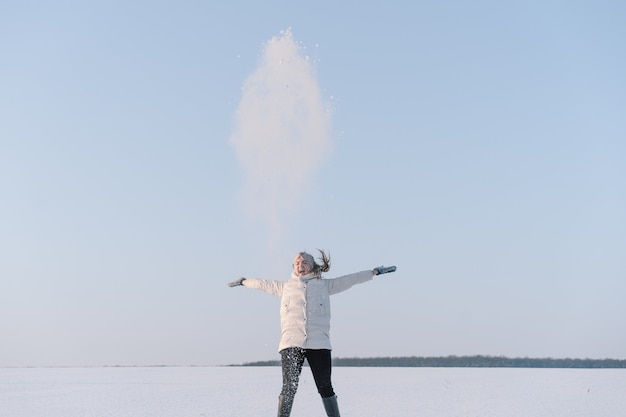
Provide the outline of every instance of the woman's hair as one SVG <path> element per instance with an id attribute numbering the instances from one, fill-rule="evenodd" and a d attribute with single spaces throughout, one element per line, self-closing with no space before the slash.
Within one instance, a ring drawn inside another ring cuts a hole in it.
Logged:
<path id="1" fill-rule="evenodd" d="M 296 256 L 296 258 L 301 257 L 307 261 L 311 266 L 311 273 L 320 278 L 322 272 L 326 272 L 330 270 L 331 261 L 330 260 L 330 254 L 326 254 L 322 249 L 318 249 L 320 256 L 318 259 L 320 263 L 316 262 L 313 256 L 305 252 L 299 252 Z"/>
<path id="2" fill-rule="evenodd" d="M 330 254 L 327 255 L 323 250 L 319 249 L 318 250 L 321 256 L 317 259 L 321 262 L 321 265 L 317 264 L 317 261 L 313 269 L 314 274 L 319 277 L 319 275 L 320 277 L 322 272 L 327 272 L 330 270 L 331 262 L 330 258 Z"/>

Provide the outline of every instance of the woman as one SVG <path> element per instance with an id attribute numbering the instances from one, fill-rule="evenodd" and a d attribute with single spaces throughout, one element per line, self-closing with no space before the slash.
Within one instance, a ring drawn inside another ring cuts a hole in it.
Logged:
<path id="1" fill-rule="evenodd" d="M 279 398 L 278 417 L 289 417 L 297 389 L 304 360 L 306 358 L 311 369 L 318 391 L 322 398 L 326 412 L 329 417 L 340 417 L 337 401 L 331 382 L 331 346 L 329 337 L 330 323 L 330 295 L 344 291 L 357 284 L 371 280 L 375 275 L 395 271 L 395 267 L 380 267 L 347 275 L 332 279 L 323 279 L 321 274 L 330 270 L 330 257 L 320 250 L 319 265 L 311 255 L 305 252 L 299 252 L 294 259 L 292 277 L 287 281 L 264 280 L 252 278 L 242 278 L 228 284 L 232 287 L 243 286 L 261 290 L 273 295 L 281 297 L 280 315 L 281 319 L 281 337 L 279 347 L 282 365 L 283 383 Z"/>

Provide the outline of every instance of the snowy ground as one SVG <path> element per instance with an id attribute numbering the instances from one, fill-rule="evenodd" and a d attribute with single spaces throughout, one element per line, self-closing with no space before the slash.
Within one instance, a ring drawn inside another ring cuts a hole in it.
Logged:
<path id="1" fill-rule="evenodd" d="M 470 368 L 350 368 L 334 367 L 333 372 L 334 387 L 338 395 L 342 417 L 536 417 L 551 416 L 574 417 L 618 417 L 626 414 L 626 370 Z M 281 375 L 278 367 L 208 367 L 200 368 L 0 368 L 0 415 L 10 417 L 218 417 L 275 416 Z M 292 413 L 293 417 L 325 417 L 321 401 L 317 395 L 309 369 L 305 367 Z"/>

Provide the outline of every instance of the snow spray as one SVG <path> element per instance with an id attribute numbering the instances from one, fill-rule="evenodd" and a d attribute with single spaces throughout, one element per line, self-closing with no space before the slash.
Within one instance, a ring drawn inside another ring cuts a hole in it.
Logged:
<path id="1" fill-rule="evenodd" d="M 264 46 L 257 69 L 247 79 L 242 86 L 242 96 L 235 115 L 235 128 L 229 141 L 236 151 L 239 163 L 244 173 L 244 182 L 241 196 L 250 214 L 267 226 L 270 248 L 274 249 L 285 236 L 289 223 L 297 214 L 298 210 L 311 194 L 315 174 L 331 148 L 331 118 L 330 105 L 323 100 L 309 57 L 303 54 L 302 49 L 295 41 L 289 28 L 267 42 Z"/>

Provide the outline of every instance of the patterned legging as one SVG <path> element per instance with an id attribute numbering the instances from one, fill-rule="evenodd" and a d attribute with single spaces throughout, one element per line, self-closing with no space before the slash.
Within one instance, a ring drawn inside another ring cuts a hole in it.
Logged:
<path id="1" fill-rule="evenodd" d="M 298 387 L 299 379 L 305 358 L 307 360 L 312 372 L 317 389 L 322 398 L 331 397 L 335 395 L 331 381 L 331 352 L 327 349 L 314 349 L 288 348 L 281 351 L 283 382 L 281 394 L 288 402 L 292 402 Z"/>

